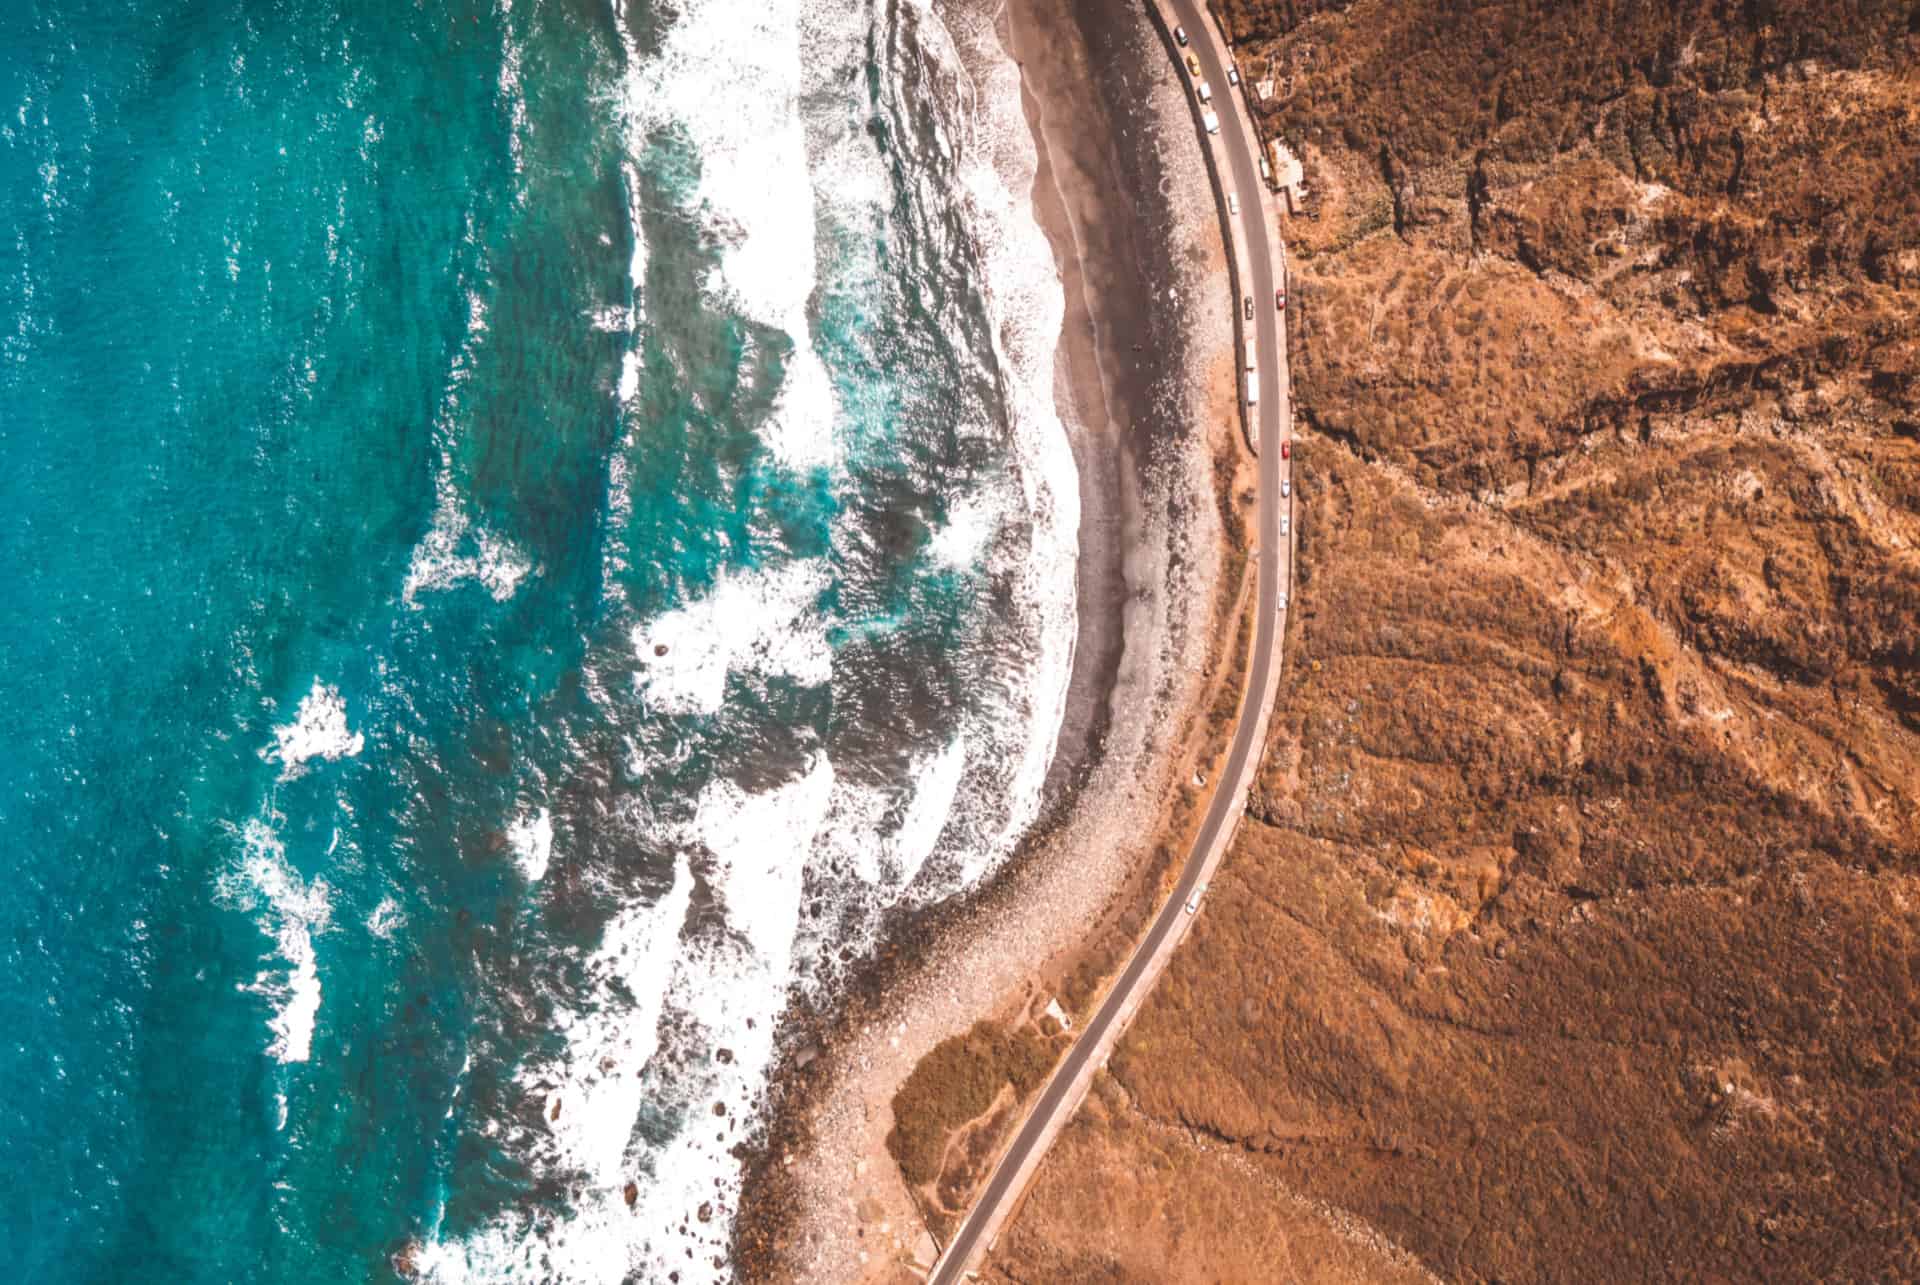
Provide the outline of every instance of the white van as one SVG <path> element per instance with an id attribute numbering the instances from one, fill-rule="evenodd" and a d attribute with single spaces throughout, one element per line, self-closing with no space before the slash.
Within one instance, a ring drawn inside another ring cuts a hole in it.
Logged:
<path id="1" fill-rule="evenodd" d="M 1185 912 L 1190 915 L 1197 912 L 1202 898 L 1207 890 L 1207 885 L 1203 883 L 1197 886 L 1185 905 Z"/>
<path id="2" fill-rule="evenodd" d="M 1218 115 L 1210 108 L 1203 112 L 1203 123 L 1209 135 L 1218 135 L 1220 127 Z"/>
<path id="3" fill-rule="evenodd" d="M 1229 211 L 1231 215 L 1238 215 L 1239 211 L 1239 205 L 1236 193 L 1228 193 L 1228 200 Z"/>

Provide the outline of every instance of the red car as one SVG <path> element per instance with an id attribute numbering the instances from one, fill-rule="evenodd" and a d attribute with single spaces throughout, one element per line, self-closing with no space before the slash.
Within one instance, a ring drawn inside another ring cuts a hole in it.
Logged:
<path id="1" fill-rule="evenodd" d="M 1284 288 L 1276 290 L 1276 311 L 1284 311 L 1286 304 L 1286 296 Z"/>
<path id="2" fill-rule="evenodd" d="M 1290 439 L 1283 439 L 1281 443 L 1281 455 L 1282 459 L 1290 459 Z"/>

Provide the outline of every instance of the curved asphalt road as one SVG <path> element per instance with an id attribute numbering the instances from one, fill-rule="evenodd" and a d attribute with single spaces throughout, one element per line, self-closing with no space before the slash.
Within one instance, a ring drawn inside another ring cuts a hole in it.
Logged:
<path id="1" fill-rule="evenodd" d="M 1258 616 L 1247 685 L 1228 759 L 1194 845 L 1173 892 L 1113 988 L 1053 1074 L 928 1279 L 938 1285 L 957 1283 L 1020 1193 L 1023 1167 L 1042 1153 L 1079 1100 L 1075 1084 L 1106 1045 L 1105 1038 L 1157 977 L 1156 960 L 1192 921 L 1183 910 L 1244 811 L 1246 782 L 1261 753 L 1266 710 L 1262 708 L 1277 664 L 1284 617 L 1277 609 L 1277 596 L 1290 577 L 1290 541 L 1279 535 L 1281 477 L 1288 466 L 1276 444 L 1291 436 L 1289 384 L 1281 316 L 1272 304 L 1284 265 L 1275 261 L 1263 214 L 1268 208 L 1258 170 L 1259 144 L 1227 80 L 1226 54 L 1215 28 L 1196 0 L 1158 0 L 1162 12 L 1185 28 L 1205 78 L 1213 87 L 1227 169 L 1220 180 L 1239 195 L 1248 261 L 1241 264 L 1241 286 L 1254 297 L 1254 333 L 1263 394 L 1258 410 Z M 1180 66 L 1183 85 L 1191 80 Z"/>

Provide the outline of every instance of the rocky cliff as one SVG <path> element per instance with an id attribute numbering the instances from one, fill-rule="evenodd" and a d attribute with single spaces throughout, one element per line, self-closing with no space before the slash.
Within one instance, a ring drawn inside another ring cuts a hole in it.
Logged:
<path id="1" fill-rule="evenodd" d="M 1614 3 L 1221 0 L 1247 79 L 1273 82 L 1259 119 L 1306 158 L 1310 214 L 1290 222 L 1300 564 L 1284 691 L 1249 819 L 1190 939 L 999 1247 L 1001 1279 L 1398 1279 L 1414 1263 L 1449 1279 L 1920 1279 L 1920 313 L 1920 4 L 1868 0 Z"/>

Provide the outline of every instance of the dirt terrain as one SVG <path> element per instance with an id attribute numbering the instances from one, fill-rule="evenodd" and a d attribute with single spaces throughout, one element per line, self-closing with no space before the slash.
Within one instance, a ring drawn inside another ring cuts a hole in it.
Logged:
<path id="1" fill-rule="evenodd" d="M 1920 284 L 1920 3 L 1220 0 L 1248 80 L 1273 79 L 1259 119 L 1306 160 L 1309 213 L 1290 222 L 1300 569 L 1284 687 L 1251 813 L 1195 930 L 988 1263 L 997 1281 L 1748 1279 L 1920 1279 Z"/>

